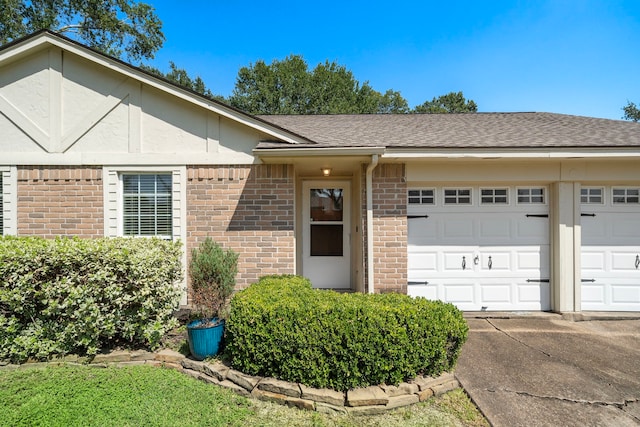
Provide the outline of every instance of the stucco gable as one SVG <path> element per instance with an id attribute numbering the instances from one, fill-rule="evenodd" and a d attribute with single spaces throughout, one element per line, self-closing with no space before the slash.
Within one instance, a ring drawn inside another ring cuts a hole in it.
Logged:
<path id="1" fill-rule="evenodd" d="M 274 125 L 184 89 L 113 58 L 108 57 L 63 37 L 47 32 L 42 32 L 0 48 L 0 132 L 5 136 L 0 142 L 4 162 L 11 164 L 164 164 L 168 163 L 199 164 L 206 163 L 225 164 L 257 162 L 251 151 L 263 140 L 275 140 L 290 144 L 309 141 Z"/>

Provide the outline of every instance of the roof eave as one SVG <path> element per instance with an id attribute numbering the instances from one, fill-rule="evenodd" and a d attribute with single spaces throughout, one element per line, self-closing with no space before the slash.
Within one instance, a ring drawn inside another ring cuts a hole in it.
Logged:
<path id="1" fill-rule="evenodd" d="M 512 159 L 519 158 L 536 159 L 601 158 L 640 158 L 640 147 L 595 147 L 523 148 L 512 149 L 502 148 L 470 148 L 443 148 L 419 149 L 397 148 L 387 148 L 381 158 L 387 160 L 402 160 L 407 161 L 429 159 Z"/>
<path id="2" fill-rule="evenodd" d="M 295 148 L 257 148 L 253 150 L 253 154 L 259 157 L 299 157 L 344 156 L 355 156 L 372 155 L 377 154 L 382 156 L 385 151 L 385 147 L 315 147 Z"/>

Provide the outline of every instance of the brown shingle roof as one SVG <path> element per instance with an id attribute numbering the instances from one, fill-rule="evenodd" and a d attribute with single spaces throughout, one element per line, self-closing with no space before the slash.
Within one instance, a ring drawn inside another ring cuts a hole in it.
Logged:
<path id="1" fill-rule="evenodd" d="M 258 116 L 263 120 L 268 121 L 309 139 L 316 144 L 294 145 L 298 147 L 375 147 L 398 148 L 555 148 L 582 147 L 586 148 L 621 147 L 640 147 L 640 123 L 549 113 L 473 113 L 469 114 L 415 114 L 363 115 L 302 115 Z M 295 148 L 292 144 L 264 142 L 257 148 Z"/>

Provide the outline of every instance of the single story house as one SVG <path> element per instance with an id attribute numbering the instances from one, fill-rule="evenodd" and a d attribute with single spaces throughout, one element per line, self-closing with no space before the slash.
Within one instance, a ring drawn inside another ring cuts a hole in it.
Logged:
<path id="1" fill-rule="evenodd" d="M 463 310 L 594 311 L 640 311 L 640 123 L 545 113 L 492 113 L 421 115 L 253 116 L 197 94 L 54 33 L 44 31 L 3 46 L 0 50 L 0 224 L 1 234 L 54 236 L 156 236 L 184 241 L 187 254 L 207 236 L 240 253 L 238 286 L 244 288 L 264 274 L 289 273 L 308 276 L 315 287 L 364 292 L 398 292 L 452 302 Z"/>

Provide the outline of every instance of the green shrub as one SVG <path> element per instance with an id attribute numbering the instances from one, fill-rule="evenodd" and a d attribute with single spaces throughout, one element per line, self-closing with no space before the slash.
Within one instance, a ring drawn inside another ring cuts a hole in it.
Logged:
<path id="1" fill-rule="evenodd" d="M 395 384 L 419 375 L 437 375 L 454 367 L 461 348 L 467 337 L 468 327 L 460 311 L 450 304 L 396 294 L 342 294 L 332 291 L 313 290 L 308 280 L 291 276 L 268 276 L 235 295 L 231 302 L 231 314 L 226 326 L 226 354 L 235 368 L 252 375 L 270 376 L 315 387 L 325 387 L 342 390 L 384 383 Z"/>
<path id="2" fill-rule="evenodd" d="M 230 249 L 225 251 L 219 244 L 214 242 L 211 238 L 207 237 L 198 247 L 192 250 L 189 272 L 191 279 L 191 292 L 192 302 L 196 311 L 202 318 L 209 319 L 223 315 L 224 308 L 235 287 L 235 278 L 237 274 L 237 264 L 239 255 Z"/>
<path id="3" fill-rule="evenodd" d="M 28 358 L 47 359 L 55 355 L 74 353 L 93 355 L 101 349 L 119 345 L 151 347 L 157 346 L 165 332 L 177 324 L 172 315 L 179 301 L 180 290 L 175 286 L 182 274 L 181 243 L 152 239 L 109 238 L 84 240 L 63 238 L 49 240 L 33 237 L 19 238 L 6 236 L 0 239 L 0 359 L 22 361 Z"/>

